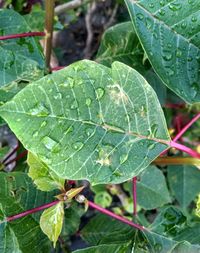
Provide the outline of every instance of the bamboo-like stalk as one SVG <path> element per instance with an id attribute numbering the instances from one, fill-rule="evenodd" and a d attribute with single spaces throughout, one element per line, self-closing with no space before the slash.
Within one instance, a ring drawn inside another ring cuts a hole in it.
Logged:
<path id="1" fill-rule="evenodd" d="M 200 166 L 200 159 L 191 157 L 159 157 L 153 161 L 153 164 L 158 165 L 193 165 Z"/>
<path id="2" fill-rule="evenodd" d="M 46 66 L 50 71 L 50 62 L 51 58 L 52 44 L 53 26 L 54 14 L 54 0 L 46 0 L 45 3 L 46 16 L 45 17 L 45 34 L 46 34 L 45 38 L 44 49 L 44 53 L 46 61 Z"/>

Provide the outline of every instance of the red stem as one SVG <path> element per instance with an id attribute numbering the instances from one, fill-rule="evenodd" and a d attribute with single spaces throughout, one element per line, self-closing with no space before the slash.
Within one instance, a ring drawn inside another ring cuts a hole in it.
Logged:
<path id="1" fill-rule="evenodd" d="M 138 224 L 136 224 L 129 220 L 114 213 L 90 201 L 88 201 L 88 205 L 92 208 L 97 210 L 102 213 L 109 216 L 126 224 L 135 228 L 137 228 L 137 229 L 142 231 L 146 229 L 146 228 Z"/>
<path id="2" fill-rule="evenodd" d="M 28 33 L 14 34 L 2 36 L 0 36 L 0 40 L 4 40 L 13 39 L 25 37 L 40 36 L 45 36 L 45 33 L 43 32 L 26 32 Z"/>
<path id="3" fill-rule="evenodd" d="M 175 148 L 179 150 L 189 154 L 191 156 L 195 158 L 196 158 L 200 159 L 200 154 L 193 150 L 188 147 L 185 146 L 181 144 L 177 143 L 173 141 L 170 141 L 170 146 Z"/>
<path id="4" fill-rule="evenodd" d="M 50 203 L 45 204 L 41 206 L 31 209 L 15 215 L 11 216 L 6 218 L 6 221 L 9 222 L 23 217 L 37 212 L 45 209 L 55 205 L 59 203 L 59 200 L 56 200 Z"/>
<path id="5" fill-rule="evenodd" d="M 27 150 L 26 150 L 20 154 L 15 158 L 11 160 L 10 160 L 6 163 L 3 164 L 6 166 L 21 159 L 22 158 L 27 154 Z"/>
<path id="6" fill-rule="evenodd" d="M 180 140 L 180 136 L 181 138 L 183 134 L 189 129 L 191 125 L 197 121 L 200 117 L 200 113 L 199 113 L 187 124 L 186 125 L 176 136 L 173 140 L 175 143 L 179 138 Z"/>
<path id="7" fill-rule="evenodd" d="M 165 108 L 174 109 L 178 109 L 185 108 L 185 104 L 176 104 L 168 103 L 164 105 Z"/>
<path id="8" fill-rule="evenodd" d="M 132 187 L 133 201 L 133 215 L 136 216 L 137 216 L 137 177 L 134 177 L 132 183 Z"/>
<path id="9" fill-rule="evenodd" d="M 59 66 L 51 68 L 51 71 L 57 71 L 62 69 L 66 67 L 64 66 Z"/>

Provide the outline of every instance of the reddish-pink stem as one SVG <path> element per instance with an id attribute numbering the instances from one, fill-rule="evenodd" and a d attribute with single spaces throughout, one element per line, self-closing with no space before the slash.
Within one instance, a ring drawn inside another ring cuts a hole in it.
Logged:
<path id="1" fill-rule="evenodd" d="M 136 216 L 137 216 L 137 177 L 134 177 L 132 183 L 132 187 L 133 201 L 133 215 Z"/>
<path id="2" fill-rule="evenodd" d="M 26 32 L 28 33 L 15 34 L 0 36 L 0 40 L 4 40 L 13 39 L 25 37 L 40 36 L 45 36 L 45 33 L 43 32 Z"/>
<path id="3" fill-rule="evenodd" d="M 142 231 L 146 229 L 146 228 L 138 224 L 136 224 L 127 219 L 112 212 L 90 201 L 88 201 L 88 205 L 92 208 L 95 209 L 100 212 L 111 217 L 124 223 L 135 228 L 137 228 L 137 229 Z"/>
<path id="4" fill-rule="evenodd" d="M 176 109 L 178 109 L 185 108 L 185 104 L 176 104 L 168 103 L 164 105 L 165 108 Z"/>
<path id="5" fill-rule="evenodd" d="M 188 147 L 185 146 L 181 144 L 177 143 L 173 141 L 170 141 L 170 146 L 186 153 L 195 158 L 196 158 L 200 159 L 200 154 L 193 150 Z"/>
<path id="6" fill-rule="evenodd" d="M 5 220 L 9 222 L 23 217 L 37 212 L 45 209 L 55 205 L 59 203 L 59 200 L 56 200 L 50 203 L 45 204 L 41 206 L 31 209 L 15 215 L 5 218 L 7 219 Z"/>
<path id="7" fill-rule="evenodd" d="M 173 140 L 175 143 L 179 138 L 180 140 L 180 136 L 181 138 L 183 134 L 189 129 L 191 125 L 197 121 L 200 117 L 200 113 L 199 113 L 187 124 L 186 125 L 176 136 Z"/>

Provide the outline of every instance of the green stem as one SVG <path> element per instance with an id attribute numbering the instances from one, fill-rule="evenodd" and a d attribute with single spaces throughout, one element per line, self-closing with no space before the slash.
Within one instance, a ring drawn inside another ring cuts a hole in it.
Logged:
<path id="1" fill-rule="evenodd" d="M 46 3 L 45 6 L 46 13 L 45 20 L 45 32 L 46 36 L 45 37 L 44 52 L 46 60 L 46 67 L 50 70 L 51 50 L 52 52 L 52 38 L 53 30 L 54 12 L 54 0 L 46 0 L 45 3 Z"/>

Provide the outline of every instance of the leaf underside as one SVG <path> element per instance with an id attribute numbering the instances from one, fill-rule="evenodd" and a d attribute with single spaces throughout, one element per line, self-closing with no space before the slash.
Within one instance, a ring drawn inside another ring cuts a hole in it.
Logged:
<path id="1" fill-rule="evenodd" d="M 111 69 L 91 61 L 84 60 L 73 64 L 66 68 L 29 85 L 16 95 L 13 100 L 4 105 L 0 109 L 0 115 L 6 120 L 13 131 L 27 149 L 44 161 L 49 167 L 61 177 L 75 180 L 86 179 L 94 184 L 105 183 L 119 183 L 127 180 L 138 174 L 146 168 L 161 152 L 167 148 L 170 140 L 163 113 L 155 93 L 143 77 L 135 70 L 119 62 L 115 62 Z"/>
<path id="2" fill-rule="evenodd" d="M 160 1 L 154 0 L 150 2 L 147 0 L 125 0 L 130 13 L 135 29 L 152 65 L 157 73 L 167 86 L 179 96 L 189 103 L 200 102 L 200 74 L 199 70 L 200 66 L 200 34 L 199 30 L 200 14 L 200 0 L 164 0 Z"/>

